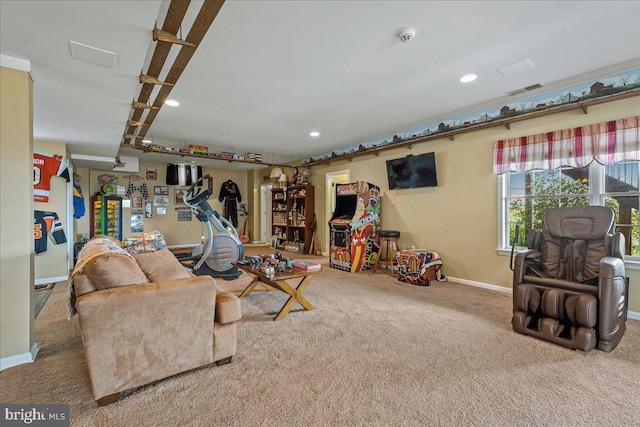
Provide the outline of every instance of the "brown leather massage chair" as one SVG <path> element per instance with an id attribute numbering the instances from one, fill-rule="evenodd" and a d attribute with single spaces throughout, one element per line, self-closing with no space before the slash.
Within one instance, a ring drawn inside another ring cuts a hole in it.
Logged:
<path id="1" fill-rule="evenodd" d="M 512 326 L 515 331 L 549 341 L 562 346 L 586 352 L 597 346 L 601 351 L 610 352 L 617 346 L 625 331 L 628 286 L 625 275 L 624 256 L 624 235 L 614 231 L 615 212 L 610 208 L 601 206 L 551 208 L 544 213 L 542 231 L 531 230 L 527 236 L 528 250 L 517 254 L 514 265 Z"/>

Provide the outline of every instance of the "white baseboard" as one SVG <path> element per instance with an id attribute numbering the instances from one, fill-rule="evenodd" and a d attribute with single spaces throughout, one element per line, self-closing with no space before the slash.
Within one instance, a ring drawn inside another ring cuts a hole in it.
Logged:
<path id="1" fill-rule="evenodd" d="M 449 280 L 458 283 L 482 288 L 500 292 L 512 294 L 512 288 L 508 288 L 491 284 L 464 279 L 448 276 L 447 276 Z"/>
<path id="2" fill-rule="evenodd" d="M 484 283 L 475 281 L 448 276 L 448 279 L 454 282 L 466 285 L 478 287 L 495 291 L 512 294 L 513 291 L 512 288 L 508 288 L 491 284 Z M 640 312 L 630 311 L 630 309 L 627 313 L 627 318 L 629 319 L 640 320 Z"/>
<path id="3" fill-rule="evenodd" d="M 39 350 L 37 343 L 34 343 L 30 351 L 22 354 L 7 357 L 0 359 L 0 371 L 9 368 L 23 364 L 33 362 L 38 354 Z"/>
<path id="4" fill-rule="evenodd" d="M 54 283 L 62 281 L 65 281 L 69 279 L 69 278 L 68 274 L 64 276 L 53 277 L 49 278 L 35 279 L 34 284 L 35 285 L 39 285 L 43 284 Z"/>

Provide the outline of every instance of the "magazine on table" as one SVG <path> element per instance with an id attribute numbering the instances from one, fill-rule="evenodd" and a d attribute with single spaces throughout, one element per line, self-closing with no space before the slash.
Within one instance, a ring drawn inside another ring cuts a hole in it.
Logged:
<path id="1" fill-rule="evenodd" d="M 308 261 L 295 261 L 292 265 L 294 267 L 308 271 L 316 271 L 321 269 L 321 264 L 316 263 Z"/>

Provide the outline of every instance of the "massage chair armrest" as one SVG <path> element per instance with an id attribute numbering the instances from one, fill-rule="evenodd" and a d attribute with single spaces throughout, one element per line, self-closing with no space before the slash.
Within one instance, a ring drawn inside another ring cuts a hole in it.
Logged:
<path id="1" fill-rule="evenodd" d="M 615 257 L 605 257 L 600 260 L 600 265 L 598 287 L 598 299 L 599 303 L 598 324 L 599 348 L 604 351 L 610 351 L 614 349 L 625 331 L 625 324 L 627 304 L 625 268 L 623 260 Z"/>
<path id="2" fill-rule="evenodd" d="M 514 287 L 523 282 L 523 278 L 527 273 L 528 268 L 534 266 L 540 266 L 539 258 L 543 255 L 535 249 L 529 249 L 524 251 L 520 252 L 516 255 L 514 264 L 513 285 Z"/>
<path id="3" fill-rule="evenodd" d="M 625 267 L 623 259 L 617 257 L 605 256 L 600 260 L 599 271 L 599 279 L 606 278 L 625 277 Z"/>

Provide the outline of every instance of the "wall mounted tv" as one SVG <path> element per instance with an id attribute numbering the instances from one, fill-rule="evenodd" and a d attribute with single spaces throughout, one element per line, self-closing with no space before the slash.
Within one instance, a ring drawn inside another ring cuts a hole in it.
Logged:
<path id="1" fill-rule="evenodd" d="M 403 189 L 408 188 L 431 187 L 437 186 L 437 179 L 435 157 L 435 153 L 432 152 L 419 155 L 412 155 L 402 158 L 390 160 L 386 162 L 388 182 L 390 189 Z"/>

